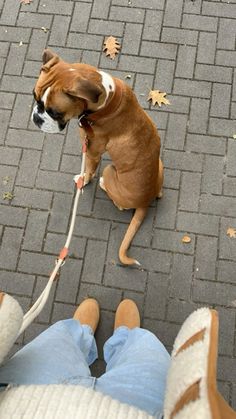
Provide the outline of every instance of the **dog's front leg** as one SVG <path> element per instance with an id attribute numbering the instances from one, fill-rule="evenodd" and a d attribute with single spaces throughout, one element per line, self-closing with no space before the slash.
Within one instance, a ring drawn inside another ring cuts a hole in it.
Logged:
<path id="1" fill-rule="evenodd" d="M 101 154 L 92 154 L 89 149 L 86 155 L 85 172 L 85 176 L 84 181 L 85 179 L 85 185 L 89 183 L 94 177 L 101 158 Z"/>

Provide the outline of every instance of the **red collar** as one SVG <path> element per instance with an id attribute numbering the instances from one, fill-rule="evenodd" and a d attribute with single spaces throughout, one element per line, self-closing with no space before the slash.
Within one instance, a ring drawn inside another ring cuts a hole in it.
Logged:
<path id="1" fill-rule="evenodd" d="M 119 79 L 115 79 L 115 91 L 111 98 L 107 100 L 107 102 L 105 106 L 95 112 L 89 113 L 84 112 L 78 119 L 79 126 L 85 130 L 86 134 L 90 137 L 94 135 L 93 130 L 91 126 L 97 121 L 104 118 L 108 117 L 114 113 L 116 112 L 116 111 L 119 107 L 122 99 L 123 91 L 123 84 Z"/>

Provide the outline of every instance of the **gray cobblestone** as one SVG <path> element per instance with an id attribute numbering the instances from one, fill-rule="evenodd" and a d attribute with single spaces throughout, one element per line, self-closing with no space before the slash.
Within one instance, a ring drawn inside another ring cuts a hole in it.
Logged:
<path id="1" fill-rule="evenodd" d="M 226 141 L 224 138 L 220 138 L 201 135 L 189 134 L 187 136 L 186 146 L 186 150 L 187 150 L 200 153 L 212 154 L 221 155 L 225 155 L 226 147 Z"/>
<path id="2" fill-rule="evenodd" d="M 27 250 L 36 251 L 41 251 L 42 249 L 43 241 L 46 229 L 46 226 L 48 217 L 48 213 L 43 211 L 39 211 L 31 210 L 29 214 L 25 231 L 23 247 L 23 249 Z"/>
<path id="3" fill-rule="evenodd" d="M 72 21 L 70 27 L 70 31 L 81 32 L 86 32 L 88 26 L 91 9 L 91 5 L 87 3 L 83 3 L 79 2 L 75 4 L 75 6 Z M 96 15 L 93 17 L 101 17 Z M 59 15 L 57 19 L 60 19 Z M 97 11 L 99 14 L 98 10 Z"/>
<path id="4" fill-rule="evenodd" d="M 215 279 L 216 271 L 217 248 L 218 243 L 218 239 L 213 237 L 208 237 L 198 236 L 197 240 L 196 259 L 196 277 L 203 279 Z"/>
<path id="5" fill-rule="evenodd" d="M 213 87 L 212 98 L 210 113 L 211 116 L 220 117 L 226 117 L 226 119 L 229 115 L 230 100 L 231 92 L 231 87 L 230 85 L 213 83 Z"/>
<path id="6" fill-rule="evenodd" d="M 206 215 L 195 213 L 179 211 L 177 221 L 177 229 L 183 231 L 195 233 L 202 234 L 217 236 L 219 227 L 219 217 L 215 216 Z"/>
<path id="7" fill-rule="evenodd" d="M 219 156 L 213 156 L 207 155 L 205 158 L 205 162 L 204 169 L 202 186 L 201 188 L 202 192 L 214 194 L 221 194 L 222 192 L 222 183 L 224 167 L 224 158 Z"/>
<path id="8" fill-rule="evenodd" d="M 216 34 L 214 33 L 204 32 L 200 32 L 200 36 L 199 40 L 197 58 L 197 62 L 199 63 L 214 64 L 215 57 L 216 43 Z"/>
<path id="9" fill-rule="evenodd" d="M 0 267 L 4 269 L 10 269 L 14 270 L 16 267 L 17 263 L 18 255 L 20 251 L 20 247 L 22 239 L 23 234 L 23 230 L 9 227 L 7 227 L 4 232 L 2 242 L 0 254 Z"/>
<path id="10" fill-rule="evenodd" d="M 206 134 L 207 132 L 208 125 L 209 109 L 210 104 L 209 100 L 208 100 L 193 98 L 192 100 L 191 107 L 189 125 L 189 132 L 197 132 L 202 134 Z"/>

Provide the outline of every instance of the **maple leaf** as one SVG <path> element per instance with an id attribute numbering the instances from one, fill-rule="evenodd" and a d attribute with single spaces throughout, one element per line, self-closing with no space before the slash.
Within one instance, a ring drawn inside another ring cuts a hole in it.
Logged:
<path id="1" fill-rule="evenodd" d="M 236 238 L 236 229 L 231 227 L 230 226 L 227 230 L 227 235 L 231 238 Z"/>
<path id="2" fill-rule="evenodd" d="M 6 200 L 7 200 L 11 201 L 14 197 L 14 195 L 10 192 L 5 192 L 3 195 L 3 199 Z"/>
<path id="3" fill-rule="evenodd" d="M 116 54 L 118 54 L 119 50 L 121 47 L 117 39 L 112 36 L 110 36 L 105 40 L 104 45 L 103 51 L 106 53 L 106 56 L 110 56 L 111 59 L 115 59 Z"/>
<path id="4" fill-rule="evenodd" d="M 163 103 L 167 105 L 170 104 L 169 100 L 165 98 L 166 94 L 164 91 L 163 93 L 158 90 L 150 90 L 149 95 L 147 101 L 152 100 L 152 104 L 153 106 L 157 103 L 161 108 L 161 104 Z"/>
<path id="5" fill-rule="evenodd" d="M 191 238 L 189 236 L 185 235 L 182 239 L 182 242 L 185 243 L 190 243 L 191 242 Z"/>
<path id="6" fill-rule="evenodd" d="M 33 1 L 31 0 L 21 0 L 20 3 L 25 4 L 26 4 L 26 5 L 31 3 Z"/>

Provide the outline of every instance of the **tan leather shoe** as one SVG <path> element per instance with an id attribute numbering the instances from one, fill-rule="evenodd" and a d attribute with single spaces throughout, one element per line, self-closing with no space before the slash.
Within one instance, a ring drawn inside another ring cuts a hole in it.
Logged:
<path id="1" fill-rule="evenodd" d="M 131 329 L 136 327 L 140 327 L 140 317 L 139 312 L 137 306 L 134 301 L 133 301 L 129 299 L 124 299 L 119 305 L 116 311 L 114 327 L 114 330 L 121 326 L 125 326 Z"/>
<path id="2" fill-rule="evenodd" d="M 94 334 L 95 333 L 99 320 L 100 315 L 99 310 L 99 305 L 97 301 L 95 299 L 91 298 L 87 298 L 79 305 L 74 314 L 73 319 L 78 320 L 79 320 L 81 324 L 85 324 L 90 326 L 93 330 Z"/>

